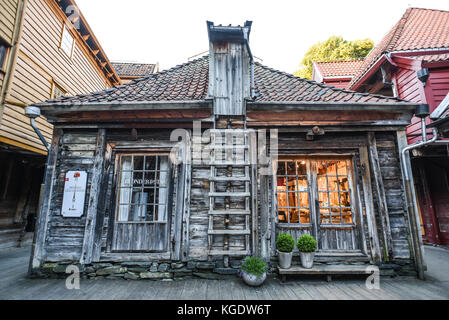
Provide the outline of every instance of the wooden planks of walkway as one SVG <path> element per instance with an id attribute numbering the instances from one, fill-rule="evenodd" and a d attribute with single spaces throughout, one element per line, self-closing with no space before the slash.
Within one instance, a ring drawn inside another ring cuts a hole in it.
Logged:
<path id="1" fill-rule="evenodd" d="M 65 286 L 65 280 L 43 279 L 32 280 L 26 278 L 29 256 L 29 248 L 0 252 L 0 300 L 121 300 L 125 299 L 134 300 L 402 300 L 406 299 L 421 300 L 449 300 L 449 292 L 445 286 L 436 281 L 422 281 L 414 279 L 396 280 L 381 280 L 379 291 L 367 289 L 363 279 L 345 280 L 336 280 L 330 283 L 319 278 L 315 279 L 301 280 L 293 278 L 283 284 L 277 279 L 269 279 L 261 288 L 249 288 L 240 279 L 219 281 L 196 279 L 180 281 L 162 282 L 142 281 L 108 280 L 81 280 L 81 290 L 68 290 Z"/>

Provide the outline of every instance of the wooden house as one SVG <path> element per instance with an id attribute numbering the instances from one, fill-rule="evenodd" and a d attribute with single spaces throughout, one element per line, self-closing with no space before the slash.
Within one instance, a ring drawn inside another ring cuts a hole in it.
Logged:
<path id="1" fill-rule="evenodd" d="M 339 88 L 346 88 L 351 81 L 354 77 L 357 71 L 363 62 L 363 60 L 334 60 L 336 61 L 320 62 L 313 62 L 313 67 L 312 80 Z"/>
<path id="2" fill-rule="evenodd" d="M 117 62 L 112 62 L 112 65 L 120 78 L 122 83 L 125 84 L 137 79 L 145 77 L 150 75 L 156 72 L 159 72 L 159 64 L 145 64 L 139 63 Z"/>
<path id="3" fill-rule="evenodd" d="M 347 91 L 296 77 L 255 62 L 249 44 L 251 21 L 242 26 L 217 26 L 208 21 L 210 51 L 208 55 L 121 86 L 88 95 L 52 100 L 36 105 L 54 126 L 54 137 L 48 159 L 44 193 L 32 255 L 32 271 L 38 275 L 63 273 L 68 263 L 77 264 L 87 277 L 122 277 L 128 279 L 153 279 L 193 277 L 209 278 L 237 273 L 241 258 L 255 254 L 276 266 L 277 256 L 275 241 L 278 233 L 289 232 L 296 238 L 303 234 L 311 234 L 317 238 L 319 250 L 315 259 L 322 264 L 337 263 L 348 266 L 377 264 L 386 274 L 423 274 L 422 248 L 416 232 L 416 218 L 407 204 L 399 152 L 407 144 L 405 131 L 418 105 L 395 98 Z"/>
<path id="4" fill-rule="evenodd" d="M 0 247 L 14 246 L 24 231 L 32 231 L 37 211 L 40 187 L 44 171 L 47 151 L 41 140 L 37 136 L 24 112 L 26 106 L 53 98 L 76 95 L 107 89 L 121 82 L 84 18 L 73 1 L 63 0 L 5 0 L 0 2 L 0 163 L 0 175 Z M 38 118 L 37 125 L 46 140 L 51 141 L 54 127 L 43 118 Z"/>
<path id="5" fill-rule="evenodd" d="M 408 101 L 429 105 L 431 113 L 440 105 L 449 91 L 449 23 L 449 11 L 414 8 L 408 8 L 400 20 L 368 55 L 347 88 L 354 91 L 394 96 Z M 449 245 L 449 160 L 446 146 L 440 144 L 413 151 L 412 162 L 414 182 L 417 191 L 421 220 L 423 238 L 427 243 Z M 408 144 L 412 144 L 422 140 L 421 118 L 413 117 L 411 125 L 407 129 Z M 427 118 L 426 122 L 428 126 L 433 122 L 431 118 Z M 428 130 L 427 134 L 429 139 L 432 131 Z"/>

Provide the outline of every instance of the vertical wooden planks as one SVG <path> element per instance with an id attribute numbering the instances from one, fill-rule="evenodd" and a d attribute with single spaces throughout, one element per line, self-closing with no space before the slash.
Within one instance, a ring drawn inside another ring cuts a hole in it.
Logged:
<path id="1" fill-rule="evenodd" d="M 45 242 L 47 234 L 48 225 L 50 213 L 51 200 L 56 177 L 55 175 L 60 143 L 63 132 L 60 128 L 55 128 L 53 134 L 53 138 L 47 161 L 47 166 L 44 178 L 44 183 L 45 185 L 42 197 L 42 204 L 39 211 L 37 225 L 35 233 L 37 234 L 33 245 L 30 266 L 32 268 L 39 268 L 41 263 L 45 258 Z"/>
<path id="2" fill-rule="evenodd" d="M 418 214 L 418 207 L 414 188 L 411 187 L 415 185 L 414 184 L 411 168 L 410 156 L 406 156 L 406 164 L 402 158 L 402 150 L 408 146 L 406 131 L 397 131 L 397 137 L 401 168 L 403 188 L 406 193 L 405 200 L 407 204 L 407 208 L 409 228 L 411 234 L 413 255 L 417 269 L 419 278 L 423 280 L 425 278 L 424 271 L 427 268 L 424 259 L 424 250 Z M 405 180 L 405 167 L 407 167 L 409 180 Z"/>
<path id="3" fill-rule="evenodd" d="M 99 208 L 104 209 L 104 205 L 99 203 L 104 200 L 105 193 L 101 189 L 105 177 L 109 176 L 104 171 L 106 140 L 106 129 L 99 129 L 97 137 L 97 141 L 95 155 L 92 180 L 90 189 L 88 207 L 82 252 L 80 260 L 81 264 L 88 264 L 92 262 L 93 256 L 95 235 L 95 231 L 98 230 L 97 223 L 97 218 L 99 225 L 103 226 L 103 219 L 98 217 L 100 214 L 104 216 L 104 212 L 100 212 Z M 96 238 L 101 240 L 101 232 L 100 236 Z M 101 249 L 101 243 L 99 245 Z"/>
<path id="4" fill-rule="evenodd" d="M 182 256 L 183 254 L 182 260 L 185 261 L 189 258 L 190 238 L 190 205 L 191 193 L 192 171 L 192 163 L 191 140 L 191 134 L 189 134 L 186 142 L 183 159 L 185 168 L 185 176 L 180 178 L 185 181 L 184 190 L 182 190 L 183 204 L 182 209 L 183 233 L 184 237 L 183 242 Z"/>
<path id="5" fill-rule="evenodd" d="M 372 257 L 374 261 L 380 263 L 381 261 L 381 250 L 378 236 L 377 227 L 375 215 L 372 192 L 371 175 L 370 171 L 369 162 L 368 147 L 361 147 L 359 150 L 360 154 L 360 158 L 361 166 L 363 191 L 365 203 L 366 214 L 369 236 L 370 236 L 371 250 Z"/>
<path id="6" fill-rule="evenodd" d="M 368 132 L 368 141 L 370 161 L 373 170 L 374 180 L 374 184 L 376 191 L 378 206 L 380 215 L 380 219 L 382 228 L 384 248 L 385 258 L 387 261 L 393 258 L 392 239 L 388 208 L 384 185 L 382 177 L 377 146 L 376 140 L 374 132 Z"/>

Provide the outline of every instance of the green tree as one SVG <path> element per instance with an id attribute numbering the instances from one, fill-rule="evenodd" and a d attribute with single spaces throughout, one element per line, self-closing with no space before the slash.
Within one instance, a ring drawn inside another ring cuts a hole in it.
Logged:
<path id="1" fill-rule="evenodd" d="M 370 51 L 374 47 L 374 42 L 368 38 L 366 39 L 350 41 L 345 40 L 340 36 L 331 36 L 329 39 L 323 42 L 319 42 L 310 47 L 303 59 L 300 65 L 300 69 L 293 74 L 302 78 L 312 79 L 313 66 L 313 62 L 322 62 L 338 60 L 344 60 L 363 59 Z"/>

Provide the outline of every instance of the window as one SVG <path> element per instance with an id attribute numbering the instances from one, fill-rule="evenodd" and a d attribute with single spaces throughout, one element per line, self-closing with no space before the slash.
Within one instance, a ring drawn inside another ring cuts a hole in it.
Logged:
<path id="1" fill-rule="evenodd" d="M 307 170 L 306 161 L 300 160 L 294 161 L 282 161 L 278 163 L 277 184 L 278 182 L 278 194 L 279 222 L 284 223 L 310 223 L 310 209 L 308 189 L 309 183 L 307 177 Z"/>
<path id="2" fill-rule="evenodd" d="M 7 55 L 9 48 L 9 46 L 0 39 L 0 70 L 3 70 L 5 63 Z"/>
<path id="3" fill-rule="evenodd" d="M 317 161 L 317 178 L 321 224 L 352 224 L 352 215 L 347 165 L 346 161 Z"/>
<path id="4" fill-rule="evenodd" d="M 311 216 L 311 204 L 316 204 L 316 211 L 319 218 L 320 225 L 353 224 L 353 216 L 350 189 L 350 177 L 349 160 L 345 159 L 327 160 L 290 159 L 278 161 L 277 184 L 278 222 L 285 224 L 311 224 L 313 219 Z"/>
<path id="5" fill-rule="evenodd" d="M 73 47 L 74 43 L 74 39 L 66 27 L 64 27 L 63 30 L 60 49 L 61 48 L 71 59 L 72 55 Z"/>
<path id="6" fill-rule="evenodd" d="M 53 90 L 52 99 L 56 99 L 66 95 L 66 93 L 61 87 L 54 83 L 53 86 Z"/>
<path id="7" fill-rule="evenodd" d="M 148 223 L 155 222 L 166 222 L 167 218 L 168 190 L 169 168 L 169 155 L 159 154 L 153 155 L 120 155 L 119 182 L 117 222 L 121 223 L 138 222 L 144 222 Z"/>

